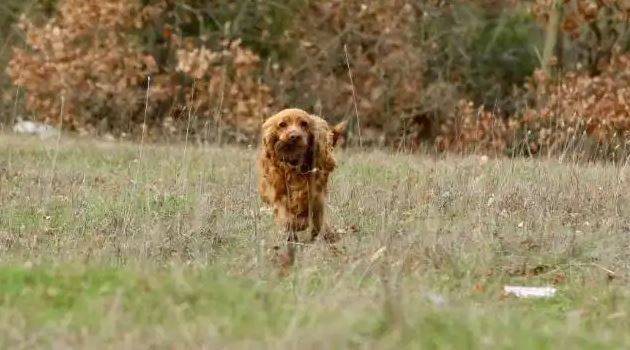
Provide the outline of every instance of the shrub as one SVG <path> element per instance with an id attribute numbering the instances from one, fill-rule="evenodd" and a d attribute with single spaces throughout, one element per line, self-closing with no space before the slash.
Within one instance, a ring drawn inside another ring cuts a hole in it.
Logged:
<path id="1" fill-rule="evenodd" d="M 630 2 L 623 0 L 605 0 L 601 1 L 583 0 L 537 0 L 533 2 L 532 10 L 541 24 L 549 30 L 558 31 L 559 37 L 555 54 L 556 68 L 572 70 L 585 66 L 591 75 L 596 75 L 600 73 L 600 69 L 609 63 L 615 47 L 627 52 L 630 47 L 630 32 L 627 24 L 630 19 Z M 560 16 L 559 28 L 547 28 L 555 5 Z"/>
<path id="2" fill-rule="evenodd" d="M 612 63 L 602 68 L 599 76 L 591 76 L 589 71 L 569 72 L 556 82 L 541 71 L 537 71 L 529 87 L 537 102 L 537 106 L 526 110 L 522 118 L 523 125 L 528 133 L 529 147 L 533 153 L 555 153 L 586 140 L 595 141 L 593 150 L 599 156 L 614 157 L 624 154 L 630 145 L 630 54 L 613 54 Z"/>
<path id="3" fill-rule="evenodd" d="M 457 104 L 453 115 L 442 123 L 435 141 L 436 148 L 440 151 L 445 151 L 463 153 L 479 152 L 492 155 L 505 155 L 511 145 L 514 141 L 514 135 L 518 128 L 518 123 L 514 121 L 507 121 L 493 112 L 485 110 L 483 106 L 475 108 L 473 102 L 464 100 L 460 100 Z"/>
<path id="4" fill-rule="evenodd" d="M 355 100 L 352 93 L 356 94 L 356 108 L 363 128 L 378 130 L 374 135 L 383 134 L 387 137 L 397 137 L 403 115 L 416 106 L 424 84 L 425 62 L 426 54 L 418 41 L 416 25 L 421 21 L 422 11 L 414 2 L 399 0 L 376 2 L 366 2 L 334 0 L 330 1 L 314 1 L 296 15 L 296 24 L 286 33 L 293 41 L 298 43 L 289 61 L 280 65 L 274 74 L 276 83 L 275 90 L 280 92 L 278 98 L 281 105 L 299 105 L 323 114 L 331 119 L 355 118 Z M 369 142 L 376 142 L 367 131 L 363 136 Z M 353 85 L 349 78 L 348 63 L 351 67 Z"/>
<path id="5" fill-rule="evenodd" d="M 181 29 L 176 30 L 162 18 L 171 18 L 177 9 L 170 8 L 165 1 L 143 6 L 140 1 L 112 0 L 103 1 L 61 0 L 56 15 L 42 25 L 36 25 L 25 18 L 21 24 L 27 35 L 27 49 L 16 48 L 8 69 L 9 74 L 16 85 L 20 85 L 27 91 L 26 108 L 42 121 L 58 123 L 59 116 L 63 113 L 65 127 L 85 132 L 93 132 L 97 130 L 123 132 L 131 130 L 145 121 L 145 98 L 149 98 L 147 123 L 174 132 L 180 131 L 184 127 L 203 136 L 201 126 L 215 126 L 211 118 L 218 119 L 223 115 L 225 124 L 241 131 L 247 137 L 252 137 L 262 116 L 270 113 L 269 105 L 271 101 L 269 89 L 257 79 L 258 74 L 253 73 L 261 60 L 252 51 L 241 47 L 240 41 L 210 42 L 215 48 L 207 48 L 203 45 L 210 39 L 185 37 Z M 148 77 L 152 78 L 149 92 Z M 190 115 L 195 119 L 191 126 Z"/>
<path id="6" fill-rule="evenodd" d="M 467 152 L 477 150 L 493 154 L 518 153 L 522 144 L 527 153 L 553 152 L 583 133 L 608 155 L 625 145 L 627 138 L 627 72 L 628 30 L 624 29 L 630 10 L 623 1 L 539 0 L 532 2 L 486 0 L 462 2 L 391 0 L 375 2 L 290 0 L 285 2 L 205 0 L 33 0 L 53 7 L 50 16 L 42 20 L 24 15 L 20 23 L 26 38 L 25 46 L 16 45 L 7 71 L 12 81 L 26 92 L 25 108 L 38 119 L 58 124 L 63 100 L 64 126 L 84 132 L 138 132 L 145 121 L 153 135 L 191 135 L 199 141 L 222 139 L 252 142 L 264 117 L 284 107 L 299 106 L 333 120 L 360 118 L 363 143 L 419 147 L 423 142 L 443 151 Z M 560 35 L 552 60 L 544 49 L 541 70 L 535 73 L 542 34 L 556 33 L 560 28 L 566 37 Z M 551 28 L 550 14 L 563 13 L 558 28 Z M 151 79 L 146 116 L 145 111 L 149 75 Z M 619 49 L 613 56 L 612 45 Z"/>
<path id="7" fill-rule="evenodd" d="M 27 11 L 30 18 L 37 19 L 46 16 L 50 13 L 54 0 L 3 0 L 0 4 L 0 128 L 4 124 L 11 124 L 16 116 L 16 89 L 11 86 L 11 80 L 3 71 L 11 57 L 11 48 L 21 43 L 21 36 L 15 25 L 19 20 L 20 16 Z"/>
<path id="8" fill-rule="evenodd" d="M 183 72 L 188 78 L 193 80 L 186 92 L 188 102 L 188 108 L 192 108 L 194 117 L 200 119 L 194 121 L 192 128 L 187 120 L 187 127 L 201 139 L 221 139 L 225 133 L 233 140 L 245 141 L 252 140 L 255 136 L 264 118 L 272 113 L 271 105 L 273 101 L 270 89 L 252 73 L 259 68 L 260 58 L 250 50 L 242 47 L 239 40 L 233 42 L 223 41 L 221 50 L 217 51 L 210 50 L 205 47 L 197 47 L 190 50 L 181 49 L 177 51 L 178 71 Z M 217 131 L 216 135 L 209 135 L 211 129 Z"/>
<path id="9" fill-rule="evenodd" d="M 485 20 L 483 25 L 473 37 L 468 53 L 470 57 L 470 67 L 467 74 L 466 87 L 471 96 L 478 102 L 513 114 L 516 108 L 514 102 L 513 89 L 521 87 L 539 65 L 539 61 L 536 54 L 536 49 L 540 44 L 540 30 L 536 25 L 532 17 L 521 11 L 503 13 L 496 17 Z"/>
<path id="10" fill-rule="evenodd" d="M 97 2 L 78 0 L 64 0 L 59 3 L 58 14 L 39 27 L 26 18 L 20 23 L 26 34 L 27 49 L 16 48 L 8 68 L 8 72 L 14 83 L 21 86 L 27 91 L 26 108 L 44 121 L 58 123 L 59 117 L 63 112 L 65 126 L 76 130 L 92 131 L 102 120 L 124 124 L 134 121 L 142 108 L 146 87 L 146 77 L 159 71 L 153 56 L 144 53 L 132 34 L 157 12 L 150 7 L 142 7 L 137 1 L 115 0 Z M 62 97 L 65 102 L 62 110 Z"/>

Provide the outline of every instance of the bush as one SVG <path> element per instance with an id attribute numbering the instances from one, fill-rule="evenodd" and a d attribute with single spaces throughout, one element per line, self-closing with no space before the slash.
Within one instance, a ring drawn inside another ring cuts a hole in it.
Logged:
<path id="1" fill-rule="evenodd" d="M 91 133 L 99 130 L 125 132 L 145 122 L 145 99 L 148 99 L 148 123 L 155 126 L 167 126 L 166 130 L 175 131 L 182 127 L 173 121 L 182 120 L 189 129 L 191 115 L 203 119 L 226 114 L 225 123 L 243 129 L 250 137 L 256 128 L 251 125 L 269 113 L 269 89 L 259 82 L 252 72 L 259 63 L 258 57 L 249 50 L 241 48 L 239 41 L 215 43 L 215 50 L 203 46 L 204 39 L 190 40 L 182 34 L 183 30 L 168 32 L 173 27 L 161 20 L 173 16 L 177 13 L 164 2 L 151 5 L 141 5 L 140 1 L 112 0 L 105 1 L 61 0 L 56 15 L 42 25 L 36 25 L 25 19 L 21 24 L 27 35 L 28 50 L 16 48 L 7 71 L 15 84 L 23 87 L 28 93 L 25 107 L 43 121 L 58 124 L 60 115 L 64 116 L 63 124 L 70 129 Z M 152 77 L 150 91 L 148 83 L 148 77 Z M 150 37 L 157 32 L 161 38 Z M 197 122 L 191 130 L 198 130 Z"/>
<path id="2" fill-rule="evenodd" d="M 518 129 L 519 124 L 514 121 L 507 121 L 503 118 L 490 111 L 485 110 L 483 106 L 475 108 L 473 102 L 469 101 L 461 100 L 457 104 L 453 115 L 440 125 L 440 129 L 435 140 L 435 145 L 439 151 L 446 151 L 460 153 L 464 153 L 479 152 L 492 155 L 505 155 L 514 141 L 514 136 Z"/>
<path id="3" fill-rule="evenodd" d="M 153 137 L 192 135 L 197 141 L 220 140 L 254 141 L 261 121 L 276 110 L 295 105 L 322 115 L 332 122 L 347 118 L 360 123 L 363 144 L 395 145 L 416 148 L 424 143 L 443 151 L 507 154 L 553 152 L 581 132 L 608 155 L 626 144 L 627 76 L 613 71 L 627 71 L 628 30 L 623 26 L 630 10 L 621 1 L 543 0 L 531 2 L 485 0 L 462 2 L 391 0 L 378 2 L 305 0 L 292 0 L 281 3 L 261 1 L 143 0 L 32 0 L 53 7 L 49 17 L 25 16 L 19 24 L 25 34 L 25 46 L 16 45 L 7 71 L 12 81 L 26 92 L 25 107 L 35 118 L 57 124 L 63 109 L 65 127 L 84 132 L 138 133 L 146 123 Z M 557 29 L 549 18 L 561 13 Z M 544 38 L 545 49 L 539 60 Z"/>
<path id="4" fill-rule="evenodd" d="M 200 139 L 205 140 L 212 139 L 221 140 L 223 136 L 228 136 L 232 139 L 245 142 L 254 138 L 264 118 L 272 114 L 271 106 L 273 101 L 269 87 L 260 81 L 254 73 L 259 68 L 260 58 L 250 50 L 243 48 L 238 40 L 233 42 L 224 41 L 222 50 L 212 51 L 203 46 L 188 50 L 182 49 L 177 51 L 178 71 L 182 72 L 193 82 L 186 87 L 186 97 L 189 102 L 186 107 L 193 110 L 187 117 L 195 116 L 195 121 L 187 120 L 186 127 Z M 216 134 L 210 134 L 210 130 L 216 130 Z M 167 118 L 167 123 L 172 119 Z"/>
<path id="5" fill-rule="evenodd" d="M 531 83 L 530 90 L 536 97 L 537 107 L 528 109 L 524 113 L 522 120 L 524 128 L 528 133 L 529 142 L 528 146 L 532 153 L 558 153 L 569 147 L 590 147 L 589 151 L 595 155 L 608 158 L 625 155 L 630 147 L 630 54 L 615 54 L 610 65 L 603 67 L 600 75 L 592 77 L 588 71 L 569 72 L 556 82 L 541 71 L 538 71 Z"/>
<path id="6" fill-rule="evenodd" d="M 20 32 L 15 27 L 15 23 L 19 21 L 20 16 L 24 15 L 24 11 L 28 11 L 28 16 L 36 20 L 42 17 L 48 16 L 54 6 L 54 0 L 3 0 L 0 4 L 0 128 L 5 124 L 9 124 L 16 118 L 16 88 L 11 85 L 11 80 L 7 75 L 3 74 L 4 68 L 10 60 L 13 46 L 21 43 L 21 37 Z"/>
<path id="7" fill-rule="evenodd" d="M 137 1 L 111 0 L 100 2 L 91 2 L 80 0 L 64 0 L 59 2 L 58 14 L 42 25 L 37 25 L 26 19 L 20 23 L 26 34 L 27 49 L 16 48 L 8 68 L 8 73 L 15 84 L 21 86 L 27 91 L 26 108 L 42 120 L 57 124 L 61 115 L 66 126 L 74 130 L 91 131 L 101 122 L 125 125 L 138 120 L 138 114 L 142 109 L 146 86 L 146 77 L 159 71 L 153 56 L 145 54 L 132 33 L 143 26 L 145 22 L 158 13 L 151 7 L 142 7 Z"/>
<path id="8" fill-rule="evenodd" d="M 554 57 L 556 68 L 572 70 L 585 67 L 592 76 L 600 73 L 602 68 L 609 64 L 615 48 L 627 52 L 630 48 L 630 32 L 628 26 L 630 15 L 630 2 L 623 0 L 608 0 L 602 1 L 580 0 L 535 0 L 532 9 L 542 26 L 548 27 L 553 6 L 557 6 L 560 16 L 559 27 L 546 29 L 557 31 L 560 37 L 557 43 Z"/>
<path id="9" fill-rule="evenodd" d="M 483 104 L 510 114 L 514 112 L 517 107 L 514 102 L 513 90 L 521 87 L 539 65 L 539 61 L 536 54 L 536 48 L 540 46 L 540 30 L 536 25 L 532 17 L 523 12 L 507 12 L 495 18 L 487 19 L 480 30 L 476 33 L 468 51 L 470 58 L 470 66 L 467 81 L 467 90 L 477 103 Z"/>
<path id="10" fill-rule="evenodd" d="M 290 64 L 281 67 L 279 74 L 282 86 L 277 87 L 286 93 L 281 103 L 301 105 L 336 119 L 351 118 L 358 114 L 363 128 L 379 130 L 386 137 L 397 136 L 402 116 L 416 105 L 423 90 L 426 55 L 416 36 L 416 26 L 422 14 L 422 9 L 407 1 L 397 0 L 382 2 L 335 1 L 314 2 L 298 15 L 298 24 L 288 33 L 299 45 L 295 50 Z M 352 74 L 352 83 L 349 74 L 348 64 Z"/>

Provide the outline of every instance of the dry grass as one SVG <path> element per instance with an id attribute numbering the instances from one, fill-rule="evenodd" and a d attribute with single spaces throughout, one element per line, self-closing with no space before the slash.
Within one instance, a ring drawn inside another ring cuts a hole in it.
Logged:
<path id="1" fill-rule="evenodd" d="M 432 159 L 428 157 L 351 151 L 338 153 L 339 167 L 333 178 L 330 210 L 332 222 L 347 233 L 333 248 L 321 242 L 301 248 L 295 268 L 283 278 L 274 262 L 274 246 L 283 242 L 268 213 L 261 211 L 255 184 L 254 151 L 240 148 L 203 148 L 145 145 L 141 160 L 139 146 L 63 138 L 61 142 L 0 136 L 0 347 L 191 348 L 513 348 L 630 347 L 630 293 L 627 289 L 630 270 L 630 172 L 626 167 L 602 164 L 581 165 L 519 159 L 481 161 L 478 157 Z M 503 284 L 557 285 L 558 296 L 549 300 L 520 300 L 501 296 Z"/>

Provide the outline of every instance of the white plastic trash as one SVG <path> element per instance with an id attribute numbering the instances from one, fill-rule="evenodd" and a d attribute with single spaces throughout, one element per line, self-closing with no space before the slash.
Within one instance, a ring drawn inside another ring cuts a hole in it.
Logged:
<path id="1" fill-rule="evenodd" d="M 512 286 L 504 286 L 504 291 L 507 295 L 511 294 L 517 297 L 522 298 L 549 298 L 554 296 L 556 292 L 556 288 L 550 287 L 534 287 Z"/>
<path id="2" fill-rule="evenodd" d="M 19 119 L 17 123 L 13 126 L 13 130 L 15 133 L 27 135 L 35 135 L 39 136 L 43 138 L 49 137 L 57 135 L 59 131 L 55 128 L 49 125 L 37 122 L 30 121 L 24 120 Z"/>

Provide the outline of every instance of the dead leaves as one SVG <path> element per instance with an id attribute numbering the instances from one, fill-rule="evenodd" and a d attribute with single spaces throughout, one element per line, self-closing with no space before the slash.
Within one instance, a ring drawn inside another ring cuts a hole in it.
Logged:
<path id="1" fill-rule="evenodd" d="M 584 135 L 589 136 L 602 146 L 606 146 L 611 152 L 628 146 L 627 141 L 630 136 L 630 54 L 619 54 L 612 58 L 611 64 L 605 68 L 599 76 L 592 76 L 587 72 L 569 72 L 556 84 L 539 71 L 529 89 L 536 92 L 539 107 L 530 109 L 525 112 L 522 119 L 524 126 L 533 133 L 530 148 L 537 151 L 557 149 Z"/>
<path id="2" fill-rule="evenodd" d="M 177 132 L 176 120 L 189 117 L 192 110 L 196 117 L 217 128 L 235 129 L 250 140 L 254 137 L 263 118 L 271 113 L 272 96 L 270 88 L 259 80 L 260 59 L 254 52 L 241 46 L 240 40 L 217 42 L 213 49 L 197 43 L 203 40 L 182 40 L 178 32 L 169 31 L 166 48 L 174 53 L 172 59 L 164 59 L 160 50 L 151 50 L 140 43 L 139 30 L 155 30 L 153 21 L 166 14 L 165 2 L 158 2 L 152 5 L 142 5 L 140 1 L 112 0 L 102 1 L 62 0 L 57 6 L 58 11 L 44 25 L 37 25 L 23 17 L 21 24 L 26 36 L 27 49 L 15 48 L 7 71 L 14 84 L 22 87 L 27 92 L 26 107 L 36 120 L 57 124 L 62 113 L 64 127 L 90 134 L 103 127 L 122 133 L 144 120 L 145 99 L 148 95 L 148 118 L 150 122 L 163 119 L 164 131 Z M 184 113 L 178 110 L 180 105 L 186 105 Z M 189 79 L 182 83 L 181 74 Z M 162 106 L 173 106 L 166 112 Z"/>

